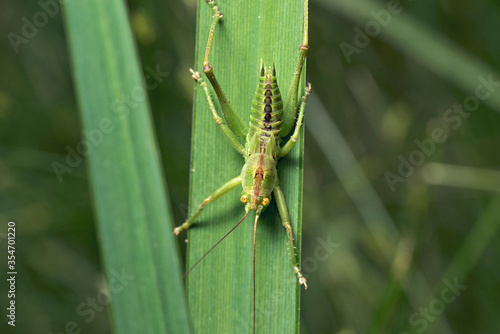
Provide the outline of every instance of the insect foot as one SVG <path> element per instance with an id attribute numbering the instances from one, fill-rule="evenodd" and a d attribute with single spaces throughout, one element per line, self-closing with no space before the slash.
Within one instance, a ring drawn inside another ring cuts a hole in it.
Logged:
<path id="1" fill-rule="evenodd" d="M 197 211 L 181 225 L 175 228 L 174 229 L 174 233 L 175 235 L 179 235 L 182 231 L 187 230 L 194 222 L 197 217 L 208 203 L 212 202 L 214 199 L 212 195 L 205 199 L 199 207 Z M 238 184 L 240 183 L 235 182 Z"/>
<path id="2" fill-rule="evenodd" d="M 294 268 L 294 272 L 296 275 L 298 279 L 300 285 L 304 285 L 304 287 L 307 291 L 307 285 L 306 283 L 307 281 L 305 277 L 303 277 L 298 266 L 295 266 Z"/>
<path id="3" fill-rule="evenodd" d="M 211 6 L 215 16 L 219 16 L 219 18 L 222 18 L 223 16 L 221 12 L 218 9 L 214 0 L 206 0 L 209 5 Z"/>
<path id="4" fill-rule="evenodd" d="M 197 71 L 195 72 L 194 70 L 190 68 L 189 70 L 192 74 L 192 78 L 197 81 L 199 81 L 201 78 L 201 76 L 199 72 Z"/>
<path id="5" fill-rule="evenodd" d="M 174 234 L 177 236 L 181 233 L 182 229 L 181 227 L 175 227 L 174 230 Z"/>
<path id="6" fill-rule="evenodd" d="M 309 82 L 305 88 L 305 94 L 303 98 L 304 100 L 304 97 L 307 101 L 307 97 L 312 93 L 312 87 L 310 83 Z"/>

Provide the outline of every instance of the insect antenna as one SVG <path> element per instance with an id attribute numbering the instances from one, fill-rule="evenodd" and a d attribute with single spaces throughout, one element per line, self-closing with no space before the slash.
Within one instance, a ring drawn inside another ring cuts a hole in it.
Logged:
<path id="1" fill-rule="evenodd" d="M 182 278 L 186 278 L 189 273 L 209 254 L 214 248 L 218 245 L 232 232 L 240 225 L 247 216 L 249 211 L 246 211 L 246 212 L 242 219 L 228 232 L 216 243 L 198 260 L 188 269 Z"/>
<path id="2" fill-rule="evenodd" d="M 256 244 L 256 237 L 257 223 L 260 215 L 256 215 L 254 224 L 253 243 L 253 333 L 255 334 L 256 312 L 256 277 L 255 272 L 256 272 L 255 268 L 256 268 L 255 264 Z"/>

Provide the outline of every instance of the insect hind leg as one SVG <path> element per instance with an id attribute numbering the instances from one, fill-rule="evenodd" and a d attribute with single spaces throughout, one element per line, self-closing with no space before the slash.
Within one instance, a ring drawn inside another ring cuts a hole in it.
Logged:
<path id="1" fill-rule="evenodd" d="M 230 130 L 238 137 L 245 137 L 248 131 L 247 127 L 239 115 L 231 104 L 227 96 L 220 85 L 215 76 L 212 65 L 209 62 L 209 57 L 214 37 L 216 27 L 223 16 L 213 0 L 207 0 L 207 3 L 212 7 L 213 15 L 203 61 L 203 71 L 209 80 L 216 94 L 221 106 L 225 119 Z"/>
<path id="2" fill-rule="evenodd" d="M 299 47 L 299 53 L 296 66 L 289 88 L 284 105 L 284 109 L 282 125 L 280 133 L 280 137 L 285 137 L 291 131 L 297 112 L 298 91 L 299 87 L 300 79 L 307 54 L 309 46 L 308 35 L 308 0 L 304 0 L 304 29 L 303 40 Z"/>

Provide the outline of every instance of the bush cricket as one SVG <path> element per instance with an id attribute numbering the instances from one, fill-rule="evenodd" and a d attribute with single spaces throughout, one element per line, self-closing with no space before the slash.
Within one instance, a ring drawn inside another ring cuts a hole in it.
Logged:
<path id="1" fill-rule="evenodd" d="M 261 214 L 271 202 L 271 193 L 273 193 L 283 226 L 288 236 L 288 250 L 293 272 L 296 276 L 299 283 L 307 289 L 306 278 L 302 275 L 295 250 L 292 229 L 283 191 L 280 187 L 276 167 L 279 159 L 287 155 L 296 143 L 302 124 L 306 102 L 311 92 L 311 85 L 307 84 L 304 90 L 304 94 L 299 103 L 298 96 L 301 75 L 308 49 L 308 0 L 304 0 L 304 31 L 303 40 L 299 47 L 299 53 L 295 69 L 286 98 L 283 102 L 278 85 L 275 65 L 266 67 L 261 60 L 259 81 L 252 102 L 249 126 L 245 125 L 225 94 L 215 76 L 209 57 L 216 28 L 223 15 L 214 0 L 206 0 L 213 12 L 203 63 L 203 71 L 210 82 L 215 92 L 225 119 L 218 115 L 207 84 L 198 72 L 191 69 L 192 77 L 199 85 L 204 92 L 211 112 L 216 123 L 233 148 L 243 156 L 245 163 L 239 175 L 230 180 L 212 193 L 199 206 L 196 212 L 173 231 L 177 236 L 192 225 L 208 203 L 213 202 L 240 186 L 244 189 L 240 199 L 245 205 L 245 214 L 241 220 L 211 248 L 187 271 L 186 276 L 212 250 L 245 220 L 250 211 L 255 211 L 253 239 L 253 317 L 255 333 L 255 252 L 257 224 Z M 291 133 L 294 123 L 296 127 L 289 139 L 281 146 L 282 139 Z M 244 146 L 240 141 L 239 137 L 245 140 Z"/>

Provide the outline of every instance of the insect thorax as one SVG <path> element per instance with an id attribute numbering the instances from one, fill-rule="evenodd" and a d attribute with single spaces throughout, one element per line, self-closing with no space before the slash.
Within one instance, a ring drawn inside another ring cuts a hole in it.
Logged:
<path id="1" fill-rule="evenodd" d="M 265 198 L 269 199 L 277 180 L 276 162 L 271 155 L 263 153 L 254 153 L 247 158 L 241 174 L 243 193 L 247 198 L 252 210 L 256 210 L 258 206 L 263 204 Z"/>

